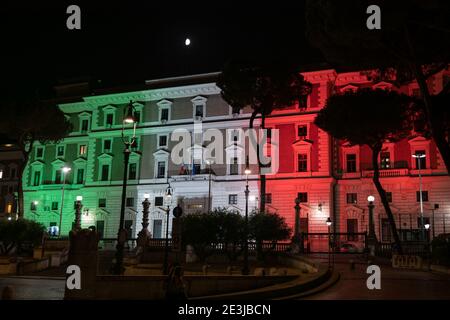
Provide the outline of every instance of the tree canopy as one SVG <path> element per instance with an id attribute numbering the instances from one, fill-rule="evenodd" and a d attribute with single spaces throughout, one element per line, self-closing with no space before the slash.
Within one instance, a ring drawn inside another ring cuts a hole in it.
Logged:
<path id="1" fill-rule="evenodd" d="M 385 191 L 382 186 L 379 177 L 378 157 L 384 142 L 389 141 L 397 141 L 410 135 L 412 131 L 411 113 L 413 115 L 413 98 L 393 91 L 362 89 L 355 92 L 349 92 L 329 97 L 324 108 L 319 113 L 315 120 L 316 125 L 338 139 L 346 141 L 353 145 L 368 145 L 372 152 L 373 181 L 389 220 L 392 232 L 398 251 L 402 253 L 402 248 L 391 209 Z"/>

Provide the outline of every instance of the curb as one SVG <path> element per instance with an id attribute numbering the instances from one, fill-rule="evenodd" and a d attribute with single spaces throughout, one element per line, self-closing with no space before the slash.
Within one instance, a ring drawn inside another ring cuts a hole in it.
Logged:
<path id="1" fill-rule="evenodd" d="M 330 278 L 325 282 L 317 287 L 311 290 L 307 291 L 297 294 L 289 296 L 278 298 L 273 299 L 275 300 L 291 300 L 304 298 L 313 295 L 320 293 L 328 289 L 334 285 L 339 281 L 341 276 L 339 272 L 336 271 L 332 273 Z"/>

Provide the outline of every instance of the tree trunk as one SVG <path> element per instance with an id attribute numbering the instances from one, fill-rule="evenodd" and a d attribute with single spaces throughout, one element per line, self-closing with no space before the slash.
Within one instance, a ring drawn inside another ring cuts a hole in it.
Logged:
<path id="1" fill-rule="evenodd" d="M 424 110 L 429 128 L 430 132 L 442 157 L 449 175 L 450 175 L 450 144 L 446 141 L 444 133 L 440 128 L 439 121 L 443 120 L 438 116 L 433 116 L 432 104 L 430 95 L 424 74 L 420 63 L 418 62 L 413 44 L 407 26 L 405 26 L 405 35 L 409 48 L 411 59 L 409 64 L 415 76 L 421 92 L 425 107 Z"/>
<path id="2" fill-rule="evenodd" d="M 381 145 L 372 148 L 372 153 L 373 175 L 373 181 L 376 188 L 380 197 L 382 203 L 387 215 L 391 228 L 391 229 L 397 249 L 398 253 L 402 254 L 403 252 L 399 236 L 398 235 L 396 226 L 394 218 L 386 196 L 386 192 L 383 188 L 379 179 L 379 175 L 378 156 L 381 150 Z"/>
<path id="3" fill-rule="evenodd" d="M 450 146 L 445 137 L 445 132 L 439 128 L 443 127 L 438 122 L 444 120 L 438 115 L 434 115 L 432 108 L 432 104 L 427 84 L 420 65 L 416 63 L 413 67 L 414 71 L 423 99 L 425 107 L 425 113 L 431 134 L 442 157 L 444 162 L 447 169 L 448 174 L 450 175 Z"/>

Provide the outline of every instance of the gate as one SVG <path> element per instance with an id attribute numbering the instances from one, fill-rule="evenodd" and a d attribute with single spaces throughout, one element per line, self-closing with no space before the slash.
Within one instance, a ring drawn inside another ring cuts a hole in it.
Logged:
<path id="1" fill-rule="evenodd" d="M 367 248 L 367 233 L 301 233 L 304 253 L 326 253 L 330 252 L 337 253 L 360 254 L 365 252 Z"/>

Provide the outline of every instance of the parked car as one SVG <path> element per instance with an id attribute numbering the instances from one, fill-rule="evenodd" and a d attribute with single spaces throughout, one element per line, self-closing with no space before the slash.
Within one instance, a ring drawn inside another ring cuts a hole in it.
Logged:
<path id="1" fill-rule="evenodd" d="M 364 247 L 358 243 L 346 242 L 341 244 L 340 245 L 338 248 L 339 252 L 344 253 L 363 253 L 364 251 Z"/>

